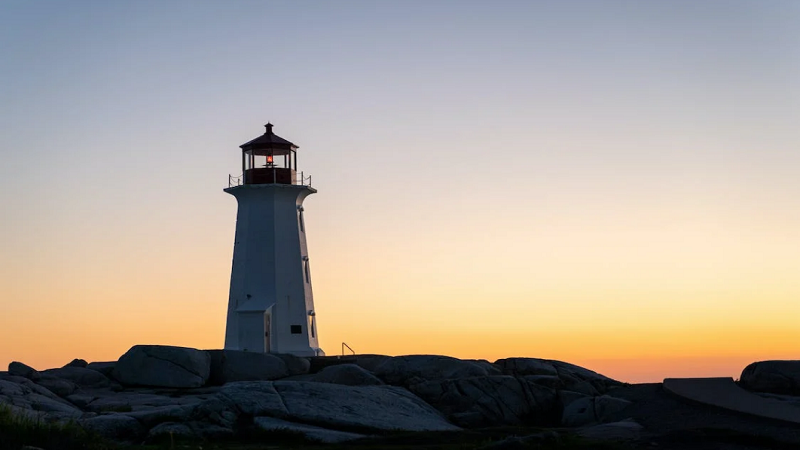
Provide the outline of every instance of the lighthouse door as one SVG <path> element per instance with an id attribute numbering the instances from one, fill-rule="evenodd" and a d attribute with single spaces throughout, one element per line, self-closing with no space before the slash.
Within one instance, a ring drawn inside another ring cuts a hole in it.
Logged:
<path id="1" fill-rule="evenodd" d="M 271 328 L 271 314 L 269 311 L 264 313 L 264 349 L 265 353 L 270 353 Z"/>
<path id="2" fill-rule="evenodd" d="M 244 351 L 257 352 L 264 352 L 265 338 L 265 313 L 262 311 L 248 311 L 246 312 L 239 312 L 239 349 Z"/>

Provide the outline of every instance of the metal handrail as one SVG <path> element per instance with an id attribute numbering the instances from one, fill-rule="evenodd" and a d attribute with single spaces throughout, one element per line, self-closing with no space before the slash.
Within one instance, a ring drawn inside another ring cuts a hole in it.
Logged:
<path id="1" fill-rule="evenodd" d="M 356 352 L 348 345 L 344 342 L 342 342 L 342 356 L 345 356 L 345 348 L 349 349 L 352 353 L 354 355 L 356 355 Z"/>
<path id="2" fill-rule="evenodd" d="M 235 176 L 229 174 L 228 186 L 229 188 L 241 185 L 243 180 L 243 175 Z"/>
<path id="3" fill-rule="evenodd" d="M 301 171 L 298 178 L 297 173 L 296 173 L 291 185 L 310 186 L 311 184 L 311 176 L 305 176 L 303 171 Z M 229 174 L 228 184 L 228 188 L 240 186 L 244 184 L 244 174 L 238 176 L 234 176 Z"/>

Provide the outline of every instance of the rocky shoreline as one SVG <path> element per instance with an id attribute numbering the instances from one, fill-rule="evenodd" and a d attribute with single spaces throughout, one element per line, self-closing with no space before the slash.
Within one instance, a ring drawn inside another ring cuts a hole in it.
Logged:
<path id="1" fill-rule="evenodd" d="M 0 407 L 8 408 L 13 414 L 50 423 L 72 423 L 115 442 L 138 444 L 176 438 L 211 441 L 237 438 L 258 432 L 292 432 L 318 443 L 343 443 L 396 432 L 453 432 L 504 427 L 541 427 L 595 439 L 610 439 L 636 446 L 645 442 L 657 442 L 669 427 L 659 427 L 649 406 L 665 395 L 660 388 L 652 391 L 628 385 L 567 362 L 530 358 L 509 358 L 496 361 L 464 360 L 439 355 L 323 357 L 307 358 L 283 355 L 142 345 L 133 347 L 115 362 L 90 362 L 75 360 L 63 367 L 39 372 L 17 361 L 10 364 L 7 372 L 0 372 Z M 800 361 L 771 361 L 748 366 L 740 384 L 793 399 L 800 394 L 800 371 L 795 372 Z M 777 433 L 800 444 L 800 429 L 795 433 Z M 674 409 L 680 407 L 675 399 L 661 401 Z M 650 392 L 651 399 L 640 398 L 642 392 Z M 525 448 L 525 441 L 513 441 Z"/>

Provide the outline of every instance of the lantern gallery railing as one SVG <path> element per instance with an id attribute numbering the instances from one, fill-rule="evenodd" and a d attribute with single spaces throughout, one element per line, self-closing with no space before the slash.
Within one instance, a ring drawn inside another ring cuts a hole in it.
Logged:
<path id="1" fill-rule="evenodd" d="M 303 171 L 296 173 L 292 173 L 291 183 L 278 183 L 281 184 L 288 184 L 306 186 L 311 186 L 311 176 L 305 176 Z M 238 176 L 234 176 L 229 174 L 228 187 L 230 188 L 238 186 L 245 184 L 244 174 Z M 275 181 L 267 183 L 261 183 L 257 182 L 253 183 L 246 183 L 249 184 L 271 184 Z M 276 180 L 275 174 L 274 172 L 271 180 Z"/>
<path id="2" fill-rule="evenodd" d="M 229 188 L 237 186 L 240 186 L 242 183 L 243 177 L 242 175 L 236 176 L 230 175 L 229 173 L 229 179 L 228 186 Z"/>

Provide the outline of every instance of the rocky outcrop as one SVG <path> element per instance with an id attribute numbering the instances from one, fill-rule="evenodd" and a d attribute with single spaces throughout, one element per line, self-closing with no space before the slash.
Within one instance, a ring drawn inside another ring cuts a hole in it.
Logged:
<path id="1" fill-rule="evenodd" d="M 503 373 L 516 376 L 557 377 L 559 381 L 558 388 L 591 395 L 598 395 L 606 392 L 613 387 L 620 386 L 622 383 L 582 367 L 561 361 L 531 358 L 508 358 L 496 361 L 495 365 L 501 369 Z"/>
<path id="2" fill-rule="evenodd" d="M 559 410 L 555 391 L 520 378 L 499 375 L 456 379 L 427 381 L 410 386 L 410 390 L 424 400 L 445 414 L 453 423 L 465 427 L 530 424 L 545 425 L 557 423 Z"/>
<path id="3" fill-rule="evenodd" d="M 517 376 L 530 375 L 558 376 L 558 371 L 551 361 L 547 360 L 530 358 L 509 358 L 497 360 L 495 363 L 504 373 Z"/>
<path id="4" fill-rule="evenodd" d="M 97 371 L 109 378 L 113 378 L 113 371 L 116 365 L 116 361 L 111 362 L 92 362 L 87 364 L 86 368 Z"/>
<path id="5" fill-rule="evenodd" d="M 203 386 L 208 380 L 210 375 L 211 359 L 208 352 L 189 348 L 179 347 L 147 345 L 138 345 L 133 347 L 121 357 L 115 366 L 113 373 L 114 378 L 122 384 L 130 386 L 150 386 L 174 388 L 194 388 Z"/>
<path id="6" fill-rule="evenodd" d="M 42 372 L 42 377 L 52 378 L 69 381 L 80 387 L 101 388 L 107 387 L 111 385 L 111 381 L 106 376 L 99 372 L 91 369 L 72 366 L 67 366 L 62 368 L 46 370 Z"/>
<path id="7" fill-rule="evenodd" d="M 84 413 L 75 406 L 51 393 L 46 394 L 41 390 L 33 387 L 7 380 L 0 380 L 0 403 L 11 405 L 19 409 L 26 410 L 31 413 L 26 416 L 41 417 L 48 416 L 54 420 L 80 417 Z"/>
<path id="8" fill-rule="evenodd" d="M 88 362 L 82 359 L 74 359 L 69 363 L 64 366 L 65 367 L 70 367 L 87 368 L 88 364 Z"/>
<path id="9" fill-rule="evenodd" d="M 752 363 L 745 368 L 742 373 L 739 382 L 740 386 L 746 389 L 754 391 L 797 396 L 800 395 L 800 360 L 773 360 Z"/>
<path id="10" fill-rule="evenodd" d="M 486 376 L 490 374 L 483 365 L 471 361 L 467 361 L 445 356 L 433 355 L 410 355 L 406 356 L 393 357 L 382 362 L 376 367 L 374 372 L 377 377 L 389 384 L 403 386 L 408 386 L 431 380 L 440 380 Z"/>
<path id="11" fill-rule="evenodd" d="M 162 423 L 171 422 L 177 422 L 181 423 L 189 421 L 190 417 L 194 411 L 195 405 L 173 405 L 153 406 L 147 407 L 143 405 L 139 407 L 136 411 L 122 413 L 125 415 L 133 418 L 137 420 L 144 426 L 150 428 Z"/>
<path id="12" fill-rule="evenodd" d="M 389 386 L 348 386 L 311 382 L 276 381 L 272 382 L 243 382 L 226 384 L 221 390 L 219 396 L 228 411 L 237 411 L 252 417 L 267 416 L 290 421 L 346 431 L 381 430 L 431 431 L 454 430 L 458 428 L 447 422 L 439 412 L 405 389 Z M 223 424 L 231 421 L 228 415 Z"/>
<path id="13" fill-rule="evenodd" d="M 14 361 L 9 364 L 8 369 L 8 374 L 10 375 L 23 377 L 29 379 L 36 381 L 40 378 L 39 372 L 21 362 Z"/>
<path id="14" fill-rule="evenodd" d="M 440 413 L 417 397 L 404 389 L 390 386 L 346 386 L 308 382 L 283 382 L 279 381 L 274 383 L 276 389 L 287 408 L 288 417 L 300 422 L 352 429 L 400 430 L 409 431 L 434 431 L 453 430 L 457 428 L 447 422 Z"/>
<path id="15" fill-rule="evenodd" d="M 77 392 L 80 388 L 78 385 L 71 381 L 51 376 L 44 377 L 37 381 L 38 385 L 43 387 L 60 397 L 65 398 Z"/>
<path id="16" fill-rule="evenodd" d="M 329 366 L 312 376 L 311 381 L 354 386 L 379 385 L 385 384 L 381 380 L 366 370 L 355 364 L 344 364 Z"/>
<path id="17" fill-rule="evenodd" d="M 594 372 L 560 361 L 519 358 L 500 360 L 495 364 L 482 360 L 466 360 L 434 355 L 417 355 L 393 357 L 379 355 L 315 358 L 221 350 L 202 351 L 183 347 L 134 346 L 116 362 L 90 363 L 78 359 L 63 367 L 39 372 L 21 363 L 11 363 L 8 373 L 0 373 L 0 403 L 18 415 L 46 421 L 72 421 L 91 431 L 114 441 L 139 443 L 181 438 L 207 440 L 243 436 L 256 430 L 292 433 L 320 443 L 340 443 L 393 431 L 456 431 L 465 428 L 528 425 L 562 425 L 575 426 L 612 420 L 625 401 L 599 394 L 618 383 Z"/>
<path id="18" fill-rule="evenodd" d="M 284 360 L 274 355 L 269 354 L 229 350 L 214 350 L 208 352 L 211 357 L 211 369 L 209 381 L 211 384 L 220 385 L 231 382 L 244 381 L 275 380 L 289 376 L 290 372 Z"/>

